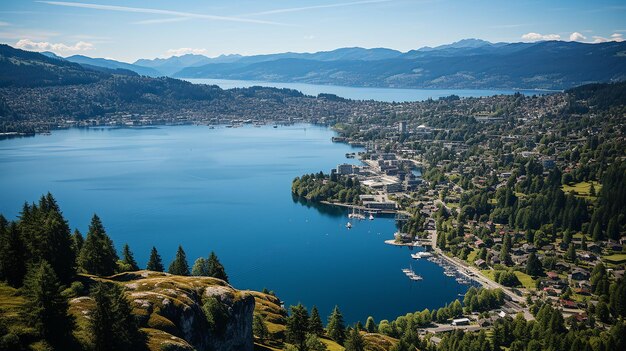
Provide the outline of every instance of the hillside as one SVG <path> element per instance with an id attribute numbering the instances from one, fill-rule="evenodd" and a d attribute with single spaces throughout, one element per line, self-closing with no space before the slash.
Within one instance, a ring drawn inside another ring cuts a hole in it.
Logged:
<path id="1" fill-rule="evenodd" d="M 4 44 L 0 44 L 0 87 L 12 86 L 17 87 L 51 86 L 56 85 L 68 85 L 93 83 L 109 77 L 110 75 L 105 73 L 87 69 L 78 64 L 53 58 L 37 53 L 16 49 Z"/>
<path id="2" fill-rule="evenodd" d="M 365 86 L 411 88 L 472 89 L 502 88 L 511 89 L 565 89 L 588 83 L 618 81 L 626 78 L 626 43 L 587 44 L 572 42 L 550 41 L 552 42 L 449 46 L 425 50 L 412 51 L 402 55 L 386 59 L 366 60 L 350 56 L 334 60 L 320 60 L 313 56 L 277 56 L 271 60 L 257 61 L 243 58 L 233 63 L 210 64 L 198 67 L 185 68 L 173 76 L 183 78 L 209 78 L 293 82 L 353 86 Z"/>

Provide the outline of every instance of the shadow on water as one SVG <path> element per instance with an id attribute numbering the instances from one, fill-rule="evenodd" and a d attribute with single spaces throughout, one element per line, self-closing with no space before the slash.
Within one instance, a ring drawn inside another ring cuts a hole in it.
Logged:
<path id="1" fill-rule="evenodd" d="M 310 201 L 305 198 L 292 194 L 292 202 L 299 204 L 308 208 L 313 208 L 317 210 L 321 214 L 328 217 L 334 218 L 343 217 L 348 213 L 347 209 L 336 206 L 328 205 L 314 202 Z"/>

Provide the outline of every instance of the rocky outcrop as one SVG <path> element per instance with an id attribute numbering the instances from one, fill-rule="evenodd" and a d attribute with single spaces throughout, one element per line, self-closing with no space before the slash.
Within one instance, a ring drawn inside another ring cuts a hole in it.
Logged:
<path id="1" fill-rule="evenodd" d="M 126 293 L 143 330 L 148 335 L 148 346 L 150 350 L 240 351 L 252 351 L 254 347 L 252 322 L 255 305 L 255 297 L 250 293 L 237 290 L 221 280 L 207 277 L 184 277 L 149 271 L 141 271 L 121 274 L 105 279 L 93 278 L 117 283 L 126 287 Z M 80 318 L 89 318 L 89 305 L 86 296 L 72 300 L 73 314 Z M 211 319 L 211 307 L 202 307 L 208 304 L 219 312 L 219 318 Z"/>

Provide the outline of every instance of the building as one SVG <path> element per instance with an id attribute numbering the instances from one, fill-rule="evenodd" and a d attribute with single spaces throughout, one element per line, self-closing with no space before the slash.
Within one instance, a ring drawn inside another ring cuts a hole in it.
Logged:
<path id="1" fill-rule="evenodd" d="M 552 158 L 543 158 L 542 161 L 542 165 L 545 171 L 546 170 L 550 170 L 555 168 L 555 160 Z"/>
<path id="2" fill-rule="evenodd" d="M 407 122 L 405 121 L 400 121 L 398 127 L 399 131 L 401 134 L 405 134 L 407 131 Z"/>
<path id="3" fill-rule="evenodd" d="M 386 210 L 395 210 L 396 208 L 396 203 L 391 201 L 363 201 L 363 206 L 369 209 Z"/>
<path id="4" fill-rule="evenodd" d="M 468 325 L 470 324 L 470 320 L 467 318 L 461 318 L 457 319 L 453 319 L 452 324 L 454 326 Z"/>
<path id="5" fill-rule="evenodd" d="M 336 171 L 337 169 L 337 174 L 342 175 L 348 175 L 353 174 L 353 166 L 350 164 L 341 164 L 337 166 Z"/>
<path id="6" fill-rule="evenodd" d="M 403 191 L 403 187 L 401 183 L 391 183 L 384 185 L 384 188 L 387 193 L 394 193 Z"/>

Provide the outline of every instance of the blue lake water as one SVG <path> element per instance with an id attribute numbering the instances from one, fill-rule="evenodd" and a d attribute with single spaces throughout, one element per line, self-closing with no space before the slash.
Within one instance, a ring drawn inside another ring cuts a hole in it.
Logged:
<path id="1" fill-rule="evenodd" d="M 50 135 L 0 141 L 0 213 L 15 219 L 24 201 L 35 201 L 48 190 L 54 194 L 71 226 L 86 234 L 91 215 L 96 211 L 119 250 L 127 242 L 140 265 L 145 267 L 151 246 L 157 246 L 167 268 L 179 244 L 183 245 L 191 265 L 195 259 L 214 250 L 225 266 L 231 282 L 236 288 L 261 290 L 265 287 L 276 292 L 288 305 L 302 302 L 308 307 L 317 305 L 322 316 L 327 316 L 335 304 L 339 305 L 348 322 L 364 321 L 369 314 L 379 319 L 391 319 L 408 312 L 442 306 L 467 289 L 444 275 L 442 268 L 428 261 L 412 261 L 409 249 L 385 245 L 382 241 L 392 238 L 395 228 L 393 217 L 357 222 L 351 231 L 345 228 L 347 212 L 336 208 L 307 206 L 293 199 L 290 190 L 292 178 L 302 174 L 329 170 L 339 163 L 359 161 L 344 159 L 344 153 L 358 151 L 347 145 L 331 143 L 333 131 L 308 124 L 276 128 L 266 127 L 221 128 L 211 129 L 205 126 L 186 126 L 128 129 L 74 129 L 55 131 Z M 425 278 L 420 282 L 410 282 L 400 270 L 410 265 Z"/>
<path id="2" fill-rule="evenodd" d="M 492 90 L 470 89 L 414 89 L 392 88 L 358 87 L 352 87 L 329 85 L 321 85 L 301 83 L 287 83 L 240 80 L 210 79 L 184 79 L 193 83 L 216 85 L 224 89 L 243 88 L 255 86 L 295 89 L 307 95 L 316 96 L 321 93 L 335 94 L 340 97 L 357 100 L 373 100 L 391 102 L 400 102 L 423 101 L 430 98 L 435 99 L 452 95 L 457 95 L 460 97 L 480 97 L 498 95 L 511 95 L 517 92 L 527 95 L 540 95 L 550 93 L 552 91 L 540 90 L 510 90 L 502 89 Z"/>

